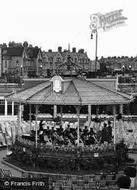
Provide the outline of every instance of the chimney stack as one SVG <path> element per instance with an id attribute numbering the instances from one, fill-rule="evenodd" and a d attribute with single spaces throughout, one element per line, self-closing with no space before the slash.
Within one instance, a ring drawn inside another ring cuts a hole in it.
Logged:
<path id="1" fill-rule="evenodd" d="M 62 47 L 60 45 L 58 48 L 58 52 L 62 53 L 60 52 L 62 52 Z"/>
<path id="2" fill-rule="evenodd" d="M 76 48 L 74 46 L 72 49 L 73 54 L 74 53 L 76 53 Z"/>

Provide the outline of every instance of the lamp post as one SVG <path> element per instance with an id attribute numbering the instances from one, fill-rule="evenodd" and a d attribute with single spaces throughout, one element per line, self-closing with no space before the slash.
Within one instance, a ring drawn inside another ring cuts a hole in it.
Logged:
<path id="1" fill-rule="evenodd" d="M 96 33 L 96 41 L 95 54 L 95 72 L 97 72 L 97 63 L 98 59 L 97 55 L 98 47 L 98 32 L 97 29 L 95 35 Z"/>
<path id="2" fill-rule="evenodd" d="M 98 55 L 97 57 L 98 49 L 98 33 L 97 29 L 94 31 L 95 35 L 95 74 L 97 71 L 97 67 Z M 91 33 L 91 39 L 93 39 L 93 33 Z"/>
<path id="3" fill-rule="evenodd" d="M 22 89 L 22 83 L 23 71 L 22 72 L 23 66 L 21 64 L 20 69 L 20 84 Z"/>
<path id="4" fill-rule="evenodd" d="M 129 74 L 131 77 L 131 71 L 132 67 L 133 66 L 129 65 Z"/>
<path id="5" fill-rule="evenodd" d="M 98 30 L 100 27 L 100 14 L 92 14 L 93 15 L 90 15 L 91 24 L 90 22 L 91 35 L 91 39 L 93 39 L 93 34 L 95 34 L 95 74 L 97 71 L 97 63 L 98 59 L 97 55 L 98 51 Z"/>
<path id="6" fill-rule="evenodd" d="M 22 73 L 23 66 L 21 64 L 21 71 L 20 76 L 23 76 L 23 71 Z"/>
<path id="7" fill-rule="evenodd" d="M 132 78 L 131 79 L 131 94 L 132 96 L 135 91 L 135 85 L 136 81 L 134 77 Z"/>
<path id="8" fill-rule="evenodd" d="M 125 69 L 125 65 L 122 65 L 122 71 L 124 77 Z"/>
<path id="9" fill-rule="evenodd" d="M 42 63 L 40 66 L 41 77 L 43 73 L 42 72 Z"/>

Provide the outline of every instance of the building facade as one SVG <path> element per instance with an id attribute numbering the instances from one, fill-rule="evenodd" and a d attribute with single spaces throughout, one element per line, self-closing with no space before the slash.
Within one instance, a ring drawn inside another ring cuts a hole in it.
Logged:
<path id="1" fill-rule="evenodd" d="M 99 61 L 100 65 L 100 69 L 103 73 L 103 71 L 105 72 L 109 72 L 107 73 L 112 74 L 114 72 L 123 72 L 121 73 L 137 72 L 137 58 L 135 57 L 129 57 L 125 56 L 119 57 L 113 56 L 115 57 L 110 57 L 104 58 L 102 57 Z"/>
<path id="2" fill-rule="evenodd" d="M 14 44 L 16 46 L 2 47 L 1 46 L 0 53 L 0 74 L 9 77 L 13 78 L 13 79 L 22 77 L 23 78 L 29 77 L 27 78 L 36 77 L 48 77 L 52 76 L 56 74 L 59 68 L 63 63 L 67 62 L 68 56 L 70 56 L 73 63 L 79 67 L 80 67 L 83 72 L 88 72 L 92 70 L 92 65 L 93 65 L 84 49 L 81 49 L 77 51 L 76 48 L 72 48 L 72 51 L 68 50 L 62 50 L 62 47 L 58 47 L 57 51 L 48 50 L 50 51 L 44 51 L 42 52 L 40 48 L 36 47 L 28 46 L 24 46 L 22 45 L 18 46 Z"/>
<path id="3" fill-rule="evenodd" d="M 28 47 L 26 50 L 27 57 L 26 58 L 24 61 L 23 70 L 23 76 L 30 77 L 41 76 L 42 70 L 42 54 L 40 49 L 36 47 L 35 48 L 31 47 Z"/>
<path id="4" fill-rule="evenodd" d="M 24 58 L 26 57 L 26 53 L 24 48 L 22 47 L 6 47 L 8 48 L 3 48 L 2 51 L 2 73 L 6 73 L 10 74 L 8 73 L 15 75 L 20 75 L 21 73 L 21 69 L 23 66 Z"/>
<path id="5" fill-rule="evenodd" d="M 42 56 L 40 48 L 36 47 L 25 47 L 21 46 L 23 47 L 9 47 L 1 48 L 1 52 L 3 52 L 0 54 L 1 58 L 1 74 L 14 76 L 15 78 L 18 76 L 27 77 L 32 75 L 33 76 L 40 76 L 41 74 Z"/>
<path id="6" fill-rule="evenodd" d="M 76 51 L 76 48 L 72 48 L 72 51 L 68 50 L 66 50 L 62 51 L 62 47 L 58 47 L 58 51 L 52 52 L 54 51 L 50 50 L 46 52 L 44 51 L 42 55 L 43 59 L 42 68 L 42 72 L 43 76 L 51 76 L 55 74 L 60 66 L 61 65 L 67 61 L 68 56 L 70 56 L 73 63 L 80 67 L 83 71 L 84 72 L 88 72 L 90 69 L 90 63 L 91 63 L 86 52 L 84 52 L 84 49 L 80 49 L 79 51 Z"/>

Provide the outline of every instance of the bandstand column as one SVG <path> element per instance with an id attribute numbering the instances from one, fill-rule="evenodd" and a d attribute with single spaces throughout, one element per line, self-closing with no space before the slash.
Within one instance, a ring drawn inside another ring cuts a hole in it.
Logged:
<path id="1" fill-rule="evenodd" d="M 30 127 L 30 132 L 32 130 L 31 117 L 31 104 L 29 104 L 29 115 Z"/>
<path id="2" fill-rule="evenodd" d="M 14 101 L 12 101 L 12 116 L 14 116 Z"/>
<path id="3" fill-rule="evenodd" d="M 96 108 L 96 115 L 98 118 L 99 110 L 99 105 L 97 105 Z"/>
<path id="4" fill-rule="evenodd" d="M 80 127 L 80 106 L 76 106 L 77 116 L 77 120 L 78 124 L 77 129 L 77 135 L 78 145 L 79 147 L 80 137 L 80 129 L 79 131 Z"/>
<path id="5" fill-rule="evenodd" d="M 121 104 L 120 107 L 120 114 L 123 114 L 123 104 Z"/>
<path id="6" fill-rule="evenodd" d="M 7 100 L 5 98 L 5 116 L 7 116 Z"/>
<path id="7" fill-rule="evenodd" d="M 88 108 L 88 122 L 90 125 L 91 119 L 91 105 L 89 103 Z"/>
<path id="8" fill-rule="evenodd" d="M 113 105 L 113 119 L 114 125 L 113 123 L 114 131 L 114 149 L 115 151 L 116 143 L 116 107 L 117 106 Z"/>
<path id="9" fill-rule="evenodd" d="M 62 116 L 63 106 L 61 104 L 60 108 L 61 120 L 61 126 L 62 124 L 62 118 L 63 114 Z"/>
<path id="10" fill-rule="evenodd" d="M 22 114 L 21 103 L 20 101 L 18 108 L 18 136 L 21 136 L 21 126 Z"/>
<path id="11" fill-rule="evenodd" d="M 37 149 L 37 145 L 38 141 L 37 143 L 38 139 L 38 105 L 36 105 L 35 108 L 35 145 Z"/>
<path id="12" fill-rule="evenodd" d="M 38 77 L 39 72 L 38 71 L 38 59 L 36 62 L 36 74 Z"/>
<path id="13" fill-rule="evenodd" d="M 53 113 L 53 117 L 56 118 L 57 116 L 57 105 L 54 105 Z"/>

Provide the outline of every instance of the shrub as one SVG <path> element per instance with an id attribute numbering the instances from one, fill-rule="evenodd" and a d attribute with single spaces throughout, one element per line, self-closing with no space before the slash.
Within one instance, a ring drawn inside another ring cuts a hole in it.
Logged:
<path id="1" fill-rule="evenodd" d="M 126 175 L 130 177 L 135 177 L 136 175 L 136 168 L 134 167 L 127 167 L 127 169 L 126 167 L 124 171 L 125 175 Z"/>
<path id="2" fill-rule="evenodd" d="M 122 176 L 118 178 L 117 183 L 118 187 L 123 188 L 130 188 L 130 185 L 131 181 L 129 176 Z"/>

